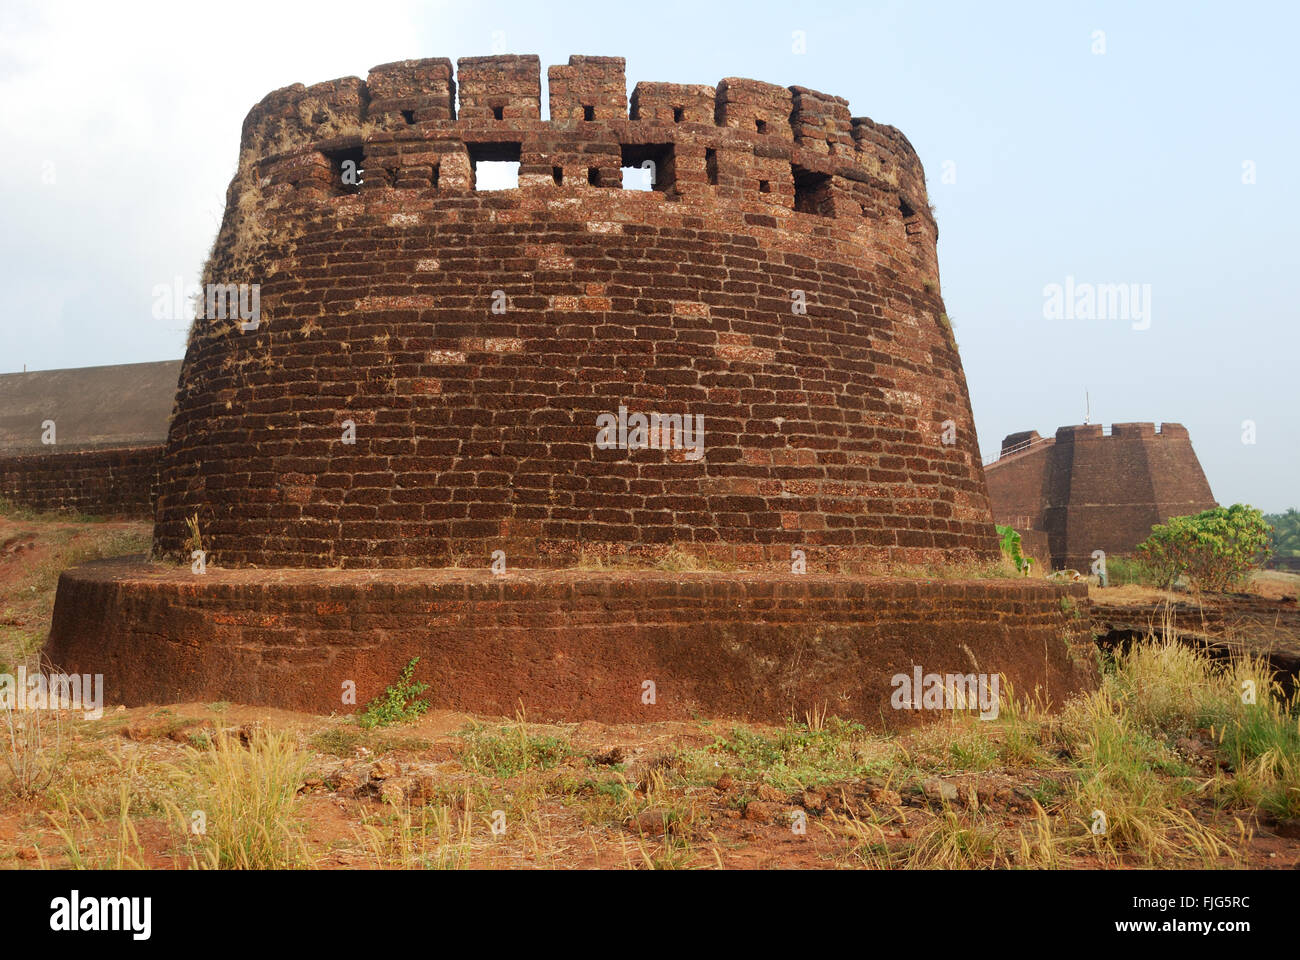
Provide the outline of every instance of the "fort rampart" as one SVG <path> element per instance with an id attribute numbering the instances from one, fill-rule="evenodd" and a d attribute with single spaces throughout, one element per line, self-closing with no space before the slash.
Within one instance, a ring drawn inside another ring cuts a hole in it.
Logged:
<path id="1" fill-rule="evenodd" d="M 153 495 L 162 447 L 91 450 L 0 457 L 0 498 L 39 511 L 69 511 L 83 514 L 147 517 L 153 513 Z"/>
<path id="2" fill-rule="evenodd" d="M 1144 422 L 1060 427 L 1053 438 L 1040 438 L 1036 432 L 1010 434 L 1003 442 L 1002 457 L 985 468 L 996 522 L 1045 535 L 1053 566 L 1089 569 L 1095 549 L 1118 555 L 1129 555 L 1149 534 L 1152 526 L 1173 516 L 1193 514 L 1216 505 L 1187 431 L 1181 424 Z"/>
<path id="3" fill-rule="evenodd" d="M 180 360 L 67 369 L 0 374 L 0 499 L 40 511 L 68 511 L 94 515 L 152 518 L 158 473 L 180 368 Z"/>

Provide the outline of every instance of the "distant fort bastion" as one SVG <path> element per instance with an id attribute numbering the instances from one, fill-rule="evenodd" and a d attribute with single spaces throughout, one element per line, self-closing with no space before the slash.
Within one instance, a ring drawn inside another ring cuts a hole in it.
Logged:
<path id="1" fill-rule="evenodd" d="M 1132 422 L 1106 426 L 1096 424 L 1059 427 L 1054 437 L 1042 438 L 1034 430 L 1008 435 L 1003 441 L 999 458 L 985 467 L 995 520 L 1021 531 L 1027 553 L 1058 568 L 1090 569 L 1093 551 L 1101 550 L 1110 555 L 1129 555 L 1149 535 L 1152 527 L 1174 516 L 1194 514 L 1217 505 L 1184 426 L 1175 423 Z"/>

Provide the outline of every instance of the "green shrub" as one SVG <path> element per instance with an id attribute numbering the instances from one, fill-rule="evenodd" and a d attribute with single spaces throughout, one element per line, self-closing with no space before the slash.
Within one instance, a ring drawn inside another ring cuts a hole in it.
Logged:
<path id="1" fill-rule="evenodd" d="M 1270 540 L 1270 552 L 1273 557 L 1300 557 L 1300 510 L 1292 508 L 1282 514 L 1266 514 L 1263 519 L 1271 527 Z"/>
<path id="2" fill-rule="evenodd" d="M 1018 532 L 1008 526 L 997 525 L 996 530 L 999 536 L 1002 553 L 1014 563 L 1017 571 L 1024 573 L 1027 567 L 1035 562 L 1033 558 L 1024 556 L 1021 551 L 1021 538 Z"/>
<path id="3" fill-rule="evenodd" d="M 429 684 L 413 682 L 413 671 L 420 658 L 415 656 L 404 668 L 396 684 L 390 685 L 382 696 L 370 702 L 357 720 L 364 729 L 416 720 L 428 710 L 428 701 L 416 698 L 429 688 Z"/>
<path id="4" fill-rule="evenodd" d="M 1170 586 L 1181 577 L 1186 577 L 1190 586 L 1197 590 L 1224 591 L 1240 583 L 1259 562 L 1268 544 L 1269 528 L 1259 510 L 1244 504 L 1235 504 L 1230 507 L 1217 507 L 1192 516 L 1173 517 L 1167 523 L 1154 526 L 1151 536 L 1138 547 L 1138 558 L 1151 572 L 1160 586 Z"/>

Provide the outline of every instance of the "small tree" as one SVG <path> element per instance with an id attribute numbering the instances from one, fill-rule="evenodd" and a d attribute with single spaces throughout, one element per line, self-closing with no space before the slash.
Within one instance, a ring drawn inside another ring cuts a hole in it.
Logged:
<path id="1" fill-rule="evenodd" d="M 1150 537 L 1138 547 L 1138 556 L 1162 586 L 1170 586 L 1183 575 L 1194 589 L 1204 591 L 1225 591 L 1240 583 L 1258 563 L 1269 542 L 1269 528 L 1260 511 L 1245 504 L 1235 504 L 1230 507 L 1217 507 L 1195 515 L 1170 518 L 1166 523 L 1154 526 Z"/>
<path id="2" fill-rule="evenodd" d="M 1018 572 L 1025 573 L 1028 567 L 1034 563 L 1033 558 L 1024 556 L 1021 551 L 1021 535 L 1010 526 L 994 525 L 1000 539 L 1001 552 L 1013 562 Z"/>

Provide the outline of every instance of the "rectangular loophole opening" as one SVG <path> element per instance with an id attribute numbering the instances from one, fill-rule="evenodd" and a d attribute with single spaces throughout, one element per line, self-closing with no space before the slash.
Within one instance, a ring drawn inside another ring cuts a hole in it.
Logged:
<path id="1" fill-rule="evenodd" d="M 492 109 L 494 119 L 499 121 L 504 119 L 504 106 L 499 105 L 497 106 L 493 106 Z"/>
<path id="2" fill-rule="evenodd" d="M 759 193 L 766 194 L 770 193 L 770 181 L 764 180 L 760 180 L 758 183 Z"/>
<path id="3" fill-rule="evenodd" d="M 705 156 L 706 171 L 706 175 L 709 185 L 718 185 L 718 166 L 717 153 L 716 149 L 711 148 L 707 148 Z"/>
<path id="4" fill-rule="evenodd" d="M 799 212 L 825 216 L 833 216 L 834 210 L 831 189 L 831 176 L 802 168 L 796 165 L 792 165 L 795 192 L 794 209 Z"/>
<path id="5" fill-rule="evenodd" d="M 681 123 L 684 118 L 684 108 L 680 106 L 673 107 L 673 117 L 674 123 Z"/>
<path id="6" fill-rule="evenodd" d="M 404 120 L 408 124 L 415 124 L 415 110 L 401 110 L 400 112 Z"/>
<path id="7" fill-rule="evenodd" d="M 563 184 L 563 168 L 560 166 L 553 166 L 552 171 L 553 180 L 556 186 Z"/>
<path id="8" fill-rule="evenodd" d="M 508 190 L 517 188 L 521 153 L 521 145 L 517 143 L 475 143 L 467 145 L 471 163 L 473 187 L 474 191 Z"/>
<path id="9" fill-rule="evenodd" d="M 589 105 L 584 105 L 583 107 L 584 121 L 594 121 L 594 107 Z"/>
<path id="10" fill-rule="evenodd" d="M 625 144 L 621 146 L 622 189 L 673 193 L 675 184 L 675 152 L 672 144 Z"/>
<path id="11" fill-rule="evenodd" d="M 327 151 L 322 151 L 331 168 L 331 194 L 336 195 L 345 195 L 359 192 L 364 172 L 362 167 L 364 152 L 362 147 Z"/>

